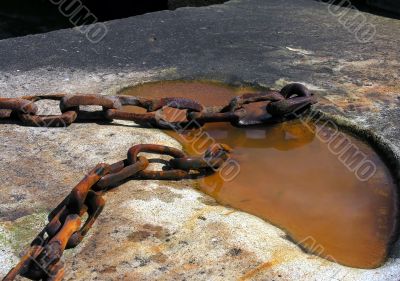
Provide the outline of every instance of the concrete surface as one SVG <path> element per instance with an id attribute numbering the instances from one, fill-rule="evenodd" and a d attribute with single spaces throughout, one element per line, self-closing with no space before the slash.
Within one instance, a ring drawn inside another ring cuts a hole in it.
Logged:
<path id="1" fill-rule="evenodd" d="M 367 20 L 375 25 L 377 32 L 372 42 L 358 43 L 354 34 L 343 26 L 325 3 L 308 0 L 233 0 L 221 5 L 159 12 L 107 23 L 109 32 L 101 42 L 92 45 L 84 35 L 73 29 L 0 41 L 0 94 L 9 97 L 40 93 L 75 92 L 111 94 L 126 86 L 160 79 L 195 78 L 214 79 L 232 83 L 249 83 L 277 87 L 291 81 L 304 82 L 321 96 L 322 110 L 337 112 L 384 137 L 399 149 L 399 62 L 400 21 L 365 14 Z M 106 209 L 82 245 L 66 254 L 67 280 L 326 280 L 400 280 L 400 257 L 397 244 L 393 255 L 382 268 L 371 270 L 350 269 L 302 252 L 295 244 L 287 240 L 282 231 L 255 217 L 217 205 L 213 200 L 192 188 L 192 182 L 136 182 L 132 181 L 107 196 Z M 16 260 L 19 252 L 45 222 L 45 216 L 87 171 L 99 161 L 111 162 L 123 158 L 129 146 L 146 141 L 180 146 L 158 131 L 122 126 L 75 124 L 65 130 L 28 128 L 9 124 L 0 124 L 2 146 L 0 176 L 3 185 L 0 200 L 0 275 L 4 274 Z"/>

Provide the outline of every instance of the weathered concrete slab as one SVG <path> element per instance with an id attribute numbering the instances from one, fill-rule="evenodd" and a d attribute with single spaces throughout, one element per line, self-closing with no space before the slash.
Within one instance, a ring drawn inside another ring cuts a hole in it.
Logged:
<path id="1" fill-rule="evenodd" d="M 211 78 L 233 83 L 245 82 L 278 87 L 289 81 L 304 82 L 320 94 L 325 109 L 330 110 L 335 103 L 341 113 L 388 139 L 399 149 L 398 110 L 400 91 L 398 84 L 400 22 L 366 14 L 368 21 L 376 26 L 376 35 L 370 43 L 360 43 L 352 32 L 343 27 L 326 4 L 308 0 L 234 0 L 221 5 L 199 8 L 187 8 L 150 14 L 107 23 L 109 33 L 100 43 L 92 44 L 76 30 L 65 30 L 39 35 L 0 41 L 0 82 L 1 96 L 18 96 L 38 93 L 75 92 L 112 94 L 125 86 L 159 79 L 194 78 Z M 282 231 L 252 216 L 217 205 L 213 200 L 191 188 L 191 183 L 155 182 L 130 182 L 108 195 L 106 208 L 90 235 L 81 246 L 67 254 L 67 280 L 177 280 L 397 280 L 400 275 L 400 257 L 397 253 L 381 268 L 373 270 L 350 269 L 304 253 L 286 238 Z M 157 142 L 177 146 L 176 142 L 157 131 L 134 128 L 125 126 L 110 126 L 75 124 L 65 130 L 20 127 L 12 124 L 1 124 L 2 148 L 0 177 L 3 183 L 0 201 L 0 275 L 4 274 L 16 260 L 19 251 L 45 222 L 45 215 L 94 164 L 105 161 L 110 163 L 123 158 L 129 146 L 143 142 Z"/>

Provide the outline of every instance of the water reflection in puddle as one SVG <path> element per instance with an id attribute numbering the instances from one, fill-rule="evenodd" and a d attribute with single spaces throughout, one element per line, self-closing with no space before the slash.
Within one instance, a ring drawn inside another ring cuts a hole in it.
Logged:
<path id="1" fill-rule="evenodd" d="M 396 187 L 387 168 L 377 154 L 366 144 L 351 136 L 344 137 L 368 158 L 362 161 L 370 161 L 376 167 L 376 171 L 354 169 L 356 162 L 349 166 L 344 163 L 348 155 L 339 152 L 341 141 L 326 142 L 328 136 L 332 136 L 332 130 L 319 124 L 303 123 L 298 120 L 272 126 L 255 128 L 237 128 L 225 123 L 208 124 L 200 130 L 187 132 L 182 135 L 170 131 L 166 132 L 180 141 L 187 152 L 193 154 L 200 154 L 212 141 L 226 143 L 234 149 L 232 157 L 239 164 L 240 172 L 232 179 L 227 180 L 223 172 L 199 180 L 200 189 L 213 197 L 222 204 L 231 206 L 257 216 L 284 229 L 291 238 L 305 248 L 321 256 L 345 265 L 360 268 L 371 268 L 379 266 L 387 257 L 387 246 L 394 232 L 396 207 Z M 206 106 L 226 104 L 232 97 L 245 92 L 257 91 L 249 87 L 233 88 L 219 83 L 171 81 L 145 84 L 125 90 L 120 94 L 142 96 L 150 98 L 172 96 L 194 98 Z"/>

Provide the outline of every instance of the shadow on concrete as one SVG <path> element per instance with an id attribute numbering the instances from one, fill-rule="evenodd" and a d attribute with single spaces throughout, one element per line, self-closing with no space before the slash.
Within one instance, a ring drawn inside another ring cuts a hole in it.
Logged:
<path id="1" fill-rule="evenodd" d="M 186 6 L 204 6 L 223 3 L 228 0 L 128 0 L 99 1 L 97 0 L 0 0 L 0 39 L 22 36 L 32 34 L 42 33 L 65 28 L 70 28 L 77 25 L 70 21 L 73 16 L 74 12 L 84 7 L 97 19 L 96 22 L 100 22 L 124 18 L 159 11 L 173 9 Z M 66 14 L 72 11 L 70 17 Z M 81 16 L 85 16 L 84 12 Z"/>
<path id="2" fill-rule="evenodd" d="M 313 0 L 315 1 L 324 3 L 329 4 L 338 5 L 344 7 L 350 7 L 366 13 L 372 14 L 385 17 L 396 19 L 400 19 L 400 7 L 398 3 L 392 5 L 387 3 L 391 1 L 394 3 L 395 0 L 381 1 L 372 1 L 377 3 L 369 4 L 367 0 Z M 377 4 L 378 2 L 382 2 L 384 4 Z"/>

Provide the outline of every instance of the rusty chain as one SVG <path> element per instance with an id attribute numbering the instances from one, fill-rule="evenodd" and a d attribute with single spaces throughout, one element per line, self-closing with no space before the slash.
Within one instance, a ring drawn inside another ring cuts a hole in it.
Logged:
<path id="1" fill-rule="evenodd" d="M 273 91 L 245 94 L 234 98 L 225 106 L 206 107 L 191 99 L 178 97 L 172 98 L 151 99 L 130 96 L 76 95 L 67 95 L 61 94 L 29 96 L 18 98 L 0 98 L 0 119 L 8 119 L 20 121 L 23 125 L 46 127 L 65 127 L 77 121 L 111 121 L 115 119 L 133 121 L 139 125 L 169 129 L 181 130 L 200 127 L 209 122 L 229 122 L 235 126 L 244 126 L 277 123 L 296 117 L 317 101 L 304 85 L 297 83 L 286 85 L 280 92 Z M 85 176 L 83 180 L 76 185 L 70 193 L 48 216 L 48 223 L 32 242 L 28 250 L 17 265 L 4 277 L 3 281 L 12 281 L 19 275 L 34 280 L 56 281 L 62 280 L 65 271 L 63 262 L 61 258 L 65 250 L 76 247 L 84 238 L 104 208 L 105 202 L 104 195 L 110 190 L 131 179 L 154 180 L 178 180 L 202 177 L 213 172 L 224 164 L 229 158 L 231 150 L 226 144 L 215 144 L 210 146 L 202 156 L 191 157 L 179 149 L 155 144 L 140 144 L 129 148 L 126 159 L 113 164 L 99 164 Z M 38 115 L 38 106 L 34 103 L 40 100 L 59 100 L 61 115 Z M 169 156 L 170 160 L 166 162 L 162 170 L 156 171 L 149 169 L 149 159 L 141 153 L 152 153 Z M 184 121 L 167 121 L 162 111 L 167 107 L 186 111 Z M 245 105 L 258 102 L 266 102 L 261 113 L 251 115 Z M 141 114 L 124 111 L 122 107 L 129 105 L 143 108 L 147 111 Z M 80 106 L 102 106 L 101 111 L 83 111 Z M 85 221 L 82 226 L 82 220 L 85 215 Z"/>
<path id="2" fill-rule="evenodd" d="M 65 249 L 73 248 L 79 245 L 102 211 L 105 204 L 104 194 L 111 189 L 130 179 L 180 180 L 187 178 L 196 178 L 207 174 L 211 170 L 221 165 L 228 159 L 230 150 L 228 146 L 220 144 L 215 144 L 206 151 L 203 156 L 195 157 L 188 157 L 183 151 L 171 147 L 153 144 L 142 144 L 133 146 L 129 149 L 125 160 L 110 165 L 102 163 L 98 165 L 85 176 L 83 180 L 76 185 L 70 193 L 48 216 L 48 223 L 32 242 L 30 248 L 20 261 L 8 274 L 3 280 L 7 281 L 12 280 L 18 275 L 34 280 L 62 280 L 64 269 L 61 258 Z M 172 157 L 165 166 L 163 170 L 155 171 L 146 169 L 149 165 L 149 160 L 144 156 L 138 155 L 145 152 L 164 155 Z M 86 221 L 82 224 L 81 219 L 87 214 Z"/>
<path id="3" fill-rule="evenodd" d="M 194 127 L 200 127 L 209 122 L 229 122 L 235 126 L 259 125 L 282 122 L 293 117 L 293 112 L 299 113 L 317 101 L 306 87 L 298 83 L 286 85 L 280 92 L 273 91 L 246 94 L 233 98 L 227 105 L 206 107 L 191 99 L 178 97 L 170 98 L 150 99 L 139 97 L 119 95 L 115 96 L 107 96 L 94 94 L 90 95 L 66 95 L 62 94 L 30 96 L 18 98 L 0 98 L 0 119 L 7 118 L 17 120 L 28 126 L 53 127 L 61 127 L 68 126 L 76 121 L 111 121 L 115 119 L 132 121 L 143 126 L 171 129 L 188 129 Z M 37 115 L 38 109 L 35 103 L 40 100 L 54 100 L 59 101 L 61 115 Z M 165 107 L 175 108 L 181 110 L 186 110 L 186 121 L 167 121 L 163 112 Z M 257 102 L 265 102 L 264 111 L 253 117 L 245 105 Z M 122 106 L 135 106 L 145 109 L 147 113 L 135 113 L 124 111 Z M 101 106 L 103 110 L 95 111 L 87 111 L 80 109 L 80 106 Z"/>

